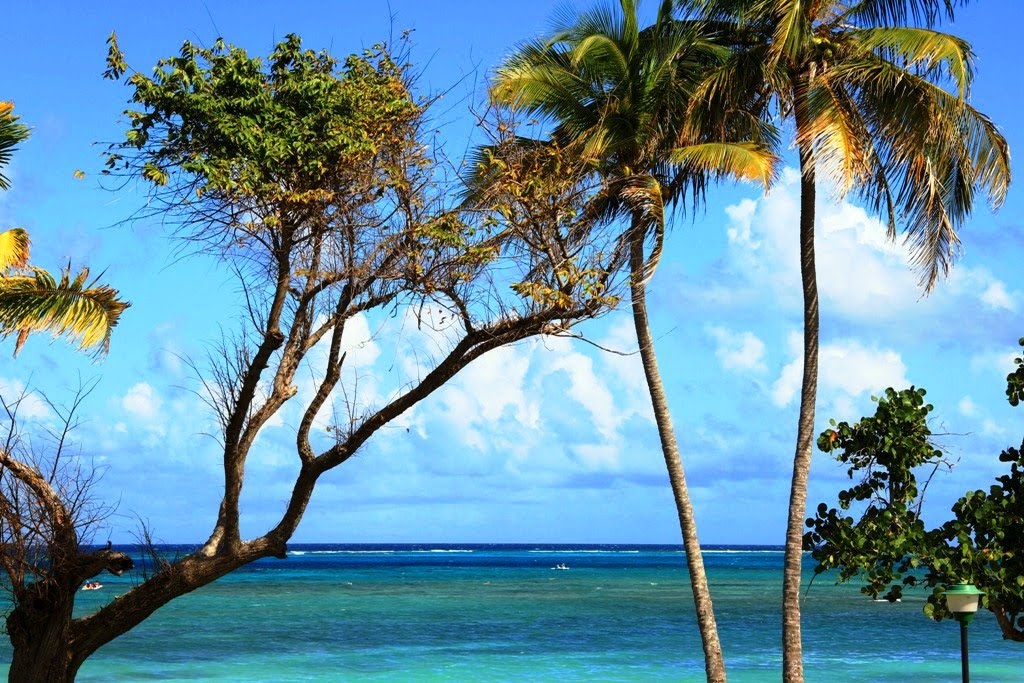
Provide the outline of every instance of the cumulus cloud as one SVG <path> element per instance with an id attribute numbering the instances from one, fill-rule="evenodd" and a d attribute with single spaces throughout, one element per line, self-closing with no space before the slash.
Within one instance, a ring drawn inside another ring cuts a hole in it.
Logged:
<path id="1" fill-rule="evenodd" d="M 970 358 L 970 369 L 975 373 L 1003 380 L 1015 367 L 1014 363 L 1017 353 L 1013 351 L 993 350 L 977 352 Z"/>
<path id="2" fill-rule="evenodd" d="M 133 416 L 147 420 L 152 420 L 160 415 L 162 404 L 161 398 L 147 382 L 139 382 L 132 386 L 122 398 L 121 405 L 124 410 Z"/>
<path id="3" fill-rule="evenodd" d="M 36 393 L 29 390 L 24 382 L 18 379 L 0 378 L 0 393 L 5 403 L 13 409 L 15 403 L 17 403 L 17 414 L 19 418 L 30 419 L 44 419 L 50 416 L 51 412 L 45 401 Z"/>
<path id="4" fill-rule="evenodd" d="M 906 368 L 899 353 L 894 350 L 865 345 L 856 339 L 844 339 L 821 345 L 819 352 L 819 393 L 822 403 L 832 402 L 832 412 L 842 415 L 849 415 L 854 412 L 854 400 L 870 392 L 879 392 L 890 386 L 900 388 L 910 384 L 906 377 Z M 771 397 L 774 404 L 780 407 L 790 406 L 798 396 L 802 380 L 803 340 L 801 333 L 792 331 L 787 339 L 792 360 L 785 365 L 771 388 Z"/>
<path id="5" fill-rule="evenodd" d="M 726 327 L 713 325 L 706 327 L 706 331 L 716 343 L 715 355 L 724 369 L 741 372 L 746 371 L 763 372 L 767 369 L 764 361 L 765 353 L 765 343 L 751 331 L 735 332 Z"/>
<path id="6" fill-rule="evenodd" d="M 958 409 L 960 413 L 966 417 L 976 417 L 978 414 L 978 408 L 970 396 L 965 396 L 958 402 Z"/>
<path id="7" fill-rule="evenodd" d="M 819 191 L 816 207 L 817 238 L 815 247 L 819 290 L 824 312 L 862 322 L 905 318 L 912 309 L 917 316 L 950 307 L 956 300 L 975 302 L 991 310 L 1015 311 L 1020 292 L 1012 292 L 985 268 L 959 265 L 931 296 L 924 299 L 918 276 L 910 267 L 910 251 L 902 240 L 889 240 L 885 224 L 850 201 L 835 202 L 828 192 Z M 799 220 L 799 172 L 787 167 L 775 189 L 759 199 L 745 199 L 726 208 L 728 248 L 724 265 L 734 287 L 745 287 L 749 296 L 767 295 L 785 309 L 796 312 L 801 307 L 798 230 Z M 714 285 L 708 285 L 700 296 L 716 298 L 714 303 L 723 303 Z M 723 302 L 744 300 L 735 293 Z"/>
<path id="8" fill-rule="evenodd" d="M 993 281 L 981 295 L 981 301 L 991 308 L 996 309 L 1001 309 L 1013 312 L 1017 310 L 1017 306 L 1015 301 L 1008 293 L 1003 283 L 998 281 Z"/>

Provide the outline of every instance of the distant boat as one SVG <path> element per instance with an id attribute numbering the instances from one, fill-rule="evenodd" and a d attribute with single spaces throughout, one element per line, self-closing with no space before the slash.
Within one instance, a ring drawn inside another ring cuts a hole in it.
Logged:
<path id="1" fill-rule="evenodd" d="M 82 586 L 81 590 L 85 591 L 92 590 L 98 590 L 104 587 L 98 582 L 91 582 Z"/>
<path id="2" fill-rule="evenodd" d="M 571 568 L 563 563 L 560 563 L 551 569 L 560 570 L 568 570 Z"/>

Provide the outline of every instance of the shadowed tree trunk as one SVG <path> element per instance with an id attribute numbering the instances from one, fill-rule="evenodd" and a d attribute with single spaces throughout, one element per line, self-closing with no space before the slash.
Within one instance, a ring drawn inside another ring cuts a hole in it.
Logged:
<path id="1" fill-rule="evenodd" d="M 801 142 L 799 146 L 801 171 L 800 232 L 800 256 L 804 309 L 804 347 L 800 410 L 789 506 L 785 548 L 783 587 L 783 680 L 787 683 L 803 682 L 800 599 L 802 560 L 802 541 L 806 509 L 807 485 L 812 454 L 818 367 L 819 335 L 819 314 L 814 245 L 815 197 L 815 176 L 811 152 L 807 143 Z M 798 138 L 802 129 L 802 103 L 797 99 L 796 110 Z"/>
<path id="2" fill-rule="evenodd" d="M 55 599 L 42 597 L 25 601 L 7 618 L 7 627 L 13 646 L 13 654 L 7 680 L 22 683 L 62 683 L 74 681 L 78 666 L 74 665 L 68 632 L 70 628 L 73 601 L 65 596 Z"/>
<path id="3" fill-rule="evenodd" d="M 642 362 L 677 511 L 704 654 L 707 680 L 714 683 L 725 683 L 726 672 L 698 537 L 693 508 L 688 493 L 685 475 L 672 425 L 670 412 L 658 368 L 654 346 L 648 323 L 645 296 L 644 232 L 638 220 L 633 220 L 630 256 L 630 280 L 633 316 Z"/>

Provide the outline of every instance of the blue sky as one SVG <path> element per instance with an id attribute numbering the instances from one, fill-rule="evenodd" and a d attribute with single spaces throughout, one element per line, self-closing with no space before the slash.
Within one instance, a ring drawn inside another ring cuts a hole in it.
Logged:
<path id="1" fill-rule="evenodd" d="M 425 91 L 450 90 L 436 116 L 457 155 L 464 148 L 469 106 L 480 101 L 488 72 L 517 41 L 543 31 L 560 3 L 526 0 L 514 4 L 392 0 L 391 4 L 297 1 L 289 3 L 156 3 L 139 10 L 111 3 L 13 2 L 2 32 L 7 59 L 0 94 L 34 130 L 9 169 L 14 189 L 0 196 L 0 227 L 24 226 L 34 239 L 34 262 L 54 270 L 67 263 L 91 265 L 133 302 L 115 333 L 110 355 L 98 363 L 42 336 L 31 338 L 18 360 L 0 365 L 0 384 L 6 394 L 28 384 L 60 402 L 80 380 L 97 382 L 77 433 L 82 452 L 105 470 L 96 495 L 119 506 L 99 539 L 130 540 L 137 516 L 148 521 L 160 540 L 183 543 L 206 539 L 219 503 L 220 468 L 212 418 L 194 393 L 198 384 L 183 357 L 202 363 L 211 340 L 235 326 L 241 313 L 230 273 L 208 258 L 182 258 L 159 221 L 116 226 L 145 200 L 135 186 L 106 190 L 98 183 L 101 144 L 121 136 L 128 89 L 101 79 L 106 35 L 115 29 L 130 64 L 144 70 L 188 40 L 210 42 L 218 36 L 262 54 L 287 32 L 299 33 L 307 46 L 345 55 L 387 37 L 391 29 L 415 29 L 413 57 Z M 546 339 L 491 353 L 373 439 L 358 456 L 323 479 L 295 540 L 311 542 L 677 542 L 678 528 L 638 358 L 605 354 L 577 341 Z M 749 185 L 715 189 L 703 213 L 675 219 L 666 258 L 650 287 L 652 325 L 704 543 L 782 543 L 798 400 L 801 296 L 796 247 L 797 175 L 789 169 L 768 197 Z M 823 313 L 819 426 L 873 412 L 870 396 L 889 386 L 925 386 L 936 408 L 934 428 L 959 465 L 932 483 L 928 503 L 937 521 L 964 490 L 985 487 L 1001 471 L 998 452 L 1024 435 L 1024 412 L 1008 407 L 1002 393 L 1024 313 L 1024 196 L 1018 183 L 997 215 L 981 205 L 962 231 L 963 255 L 949 279 L 923 299 L 901 245 L 886 242 L 881 224 L 853 203 L 835 203 L 821 191 L 817 248 Z M 963 8 L 953 30 L 973 43 L 979 64 L 972 101 L 999 124 L 1014 151 L 1024 148 L 1024 88 L 1015 43 L 1002 28 L 1024 24 L 1024 6 L 1015 0 L 995 0 Z M 432 340 L 410 340 L 391 320 L 361 319 L 350 337 L 352 371 L 367 404 L 388 395 L 416 370 L 410 348 Z M 288 412 L 262 433 L 250 462 L 243 504 L 243 528 L 258 534 L 282 511 L 294 465 Z M 585 327 L 587 337 L 619 350 L 636 350 L 626 309 Z M 813 465 L 810 501 L 832 500 L 843 481 L 842 472 L 820 453 Z M 52 411 L 36 400 L 27 414 L 42 426 L 53 420 Z"/>

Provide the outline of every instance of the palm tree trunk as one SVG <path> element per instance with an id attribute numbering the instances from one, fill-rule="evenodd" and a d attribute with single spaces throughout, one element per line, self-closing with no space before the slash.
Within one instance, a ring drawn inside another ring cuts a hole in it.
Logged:
<path id="1" fill-rule="evenodd" d="M 677 510 L 704 653 L 707 681 L 715 683 L 726 683 L 726 672 L 700 547 L 692 505 L 688 493 L 684 472 L 658 367 L 646 313 L 644 266 L 644 235 L 639 220 L 634 218 L 630 248 L 631 290 L 633 317 L 643 366 L 651 398 L 654 413 Z"/>
<path id="2" fill-rule="evenodd" d="M 802 540 L 805 521 L 807 486 L 812 453 L 818 367 L 819 335 L 819 319 L 814 246 L 815 206 L 815 177 L 810 148 L 805 142 L 799 142 L 801 173 L 800 229 L 801 268 L 804 308 L 804 352 L 800 410 L 789 506 L 785 548 L 783 586 L 783 679 L 785 683 L 802 683 L 803 677 L 800 603 L 802 559 Z M 801 133 L 801 105 L 797 102 L 796 111 L 798 141 Z"/>

